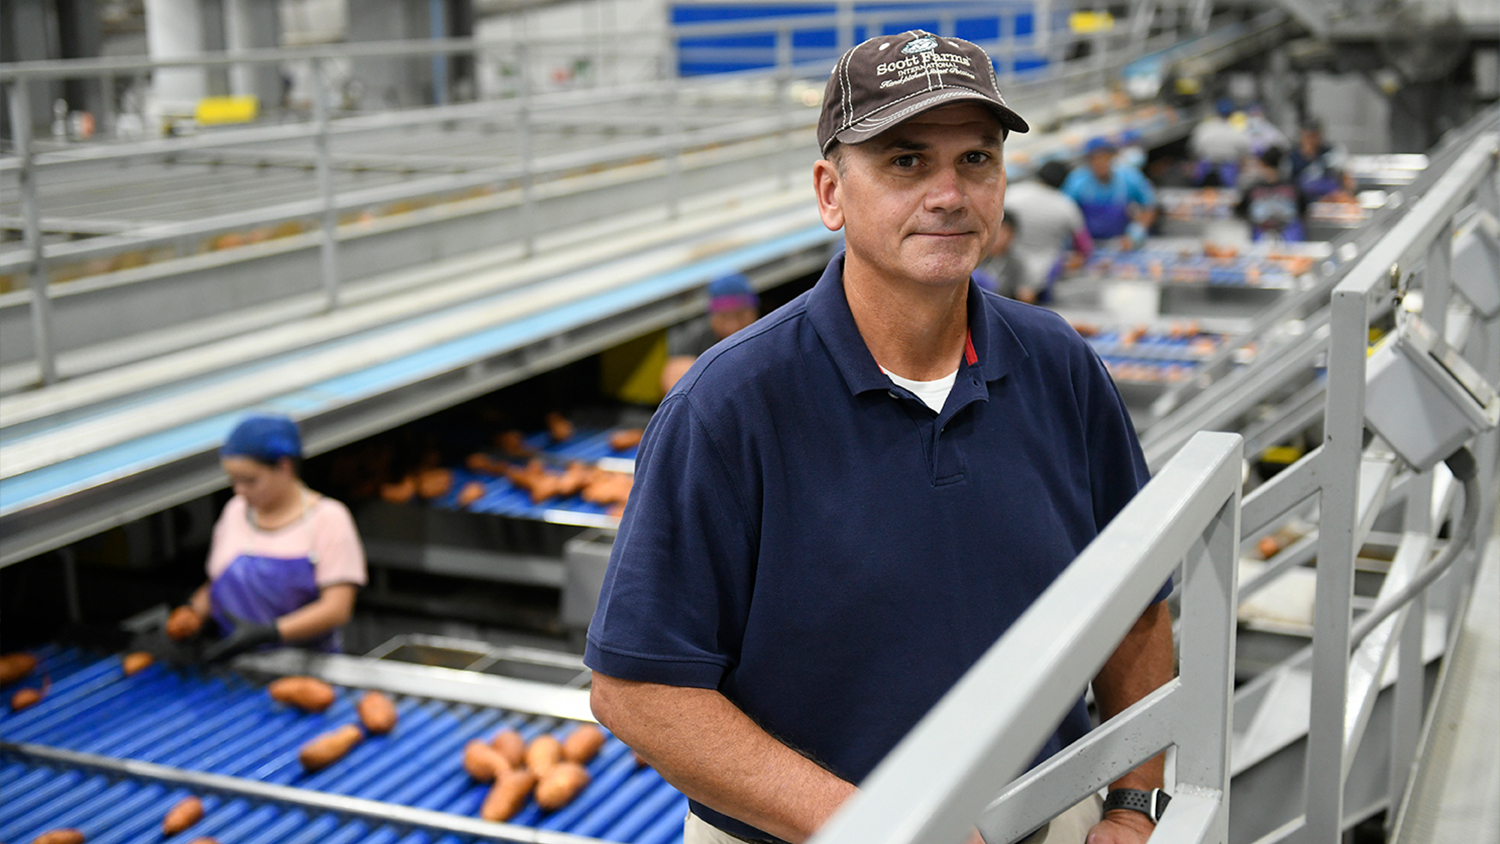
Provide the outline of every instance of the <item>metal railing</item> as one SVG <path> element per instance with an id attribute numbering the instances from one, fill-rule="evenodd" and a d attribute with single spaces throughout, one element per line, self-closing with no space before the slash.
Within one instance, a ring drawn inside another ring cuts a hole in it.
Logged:
<path id="1" fill-rule="evenodd" d="M 1473 578 L 1472 552 L 1464 543 L 1487 534 L 1496 504 L 1497 431 L 1480 434 L 1470 446 L 1477 458 L 1477 478 L 1464 485 L 1464 513 L 1455 512 L 1457 485 L 1444 476 L 1441 492 L 1435 490 L 1436 470 L 1375 485 L 1366 474 L 1384 472 L 1380 447 L 1369 451 L 1365 423 L 1366 362 L 1371 324 L 1390 315 L 1415 278 L 1423 293 L 1423 321 L 1440 334 L 1446 330 L 1452 290 L 1450 268 L 1455 218 L 1475 204 L 1495 214 L 1498 210 L 1500 134 L 1492 131 L 1475 138 L 1394 229 L 1357 263 L 1332 292 L 1323 444 L 1246 498 L 1243 519 L 1247 539 L 1264 534 L 1289 512 L 1315 499 L 1318 510 L 1311 694 L 1306 761 L 1306 812 L 1265 841 L 1338 842 L 1345 825 L 1344 787 L 1388 664 L 1396 659 L 1395 708 L 1390 757 L 1391 783 L 1388 809 L 1400 805 L 1422 720 L 1422 627 L 1425 616 L 1424 592 L 1411 593 L 1404 587 L 1420 578 L 1433 553 L 1444 545 L 1438 534 L 1451 514 L 1454 531 L 1446 558 L 1471 560 L 1455 566 L 1446 614 L 1451 625 L 1462 617 L 1464 591 Z M 1404 501 L 1403 536 L 1372 613 L 1398 612 L 1377 624 L 1354 621 L 1354 577 L 1356 559 L 1376 517 L 1399 502 L 1393 488 Z M 1497 323 L 1475 320 L 1468 333 L 1489 351 L 1485 377 L 1500 376 Z"/>
<path id="2" fill-rule="evenodd" d="M 535 211 L 540 184 L 600 168 L 655 160 L 666 170 L 666 213 L 675 217 L 683 201 L 685 158 L 702 150 L 771 138 L 789 153 L 816 122 L 816 95 L 837 51 L 808 62 L 795 62 L 794 35 L 812 26 L 838 30 L 841 45 L 858 34 L 873 34 L 894 21 L 936 15 L 948 22 L 981 7 L 974 3 L 937 4 L 921 11 L 855 7 L 843 1 L 832 15 L 677 24 L 666 31 L 612 34 L 566 39 L 539 37 L 504 40 L 457 39 L 252 50 L 160 60 L 136 57 L 0 64 L 0 81 L 9 99 L 14 155 L 0 160 L 0 178 L 15 174 L 24 249 L 0 257 L 0 271 L 25 277 L 30 302 L 32 342 L 42 384 L 58 381 L 48 268 L 165 248 L 178 257 L 190 256 L 217 235 L 290 223 L 306 226 L 316 238 L 323 295 L 328 310 L 339 306 L 344 276 L 339 256 L 341 217 L 373 207 L 459 195 L 472 190 L 516 191 L 521 212 L 515 233 L 528 255 L 536 248 Z M 140 76 L 165 68 L 268 65 L 305 65 L 314 84 L 309 113 L 275 113 L 273 122 L 171 138 L 39 148 L 30 123 L 32 83 L 59 79 Z M 157 160 L 275 162 L 280 156 L 314 171 L 315 195 L 179 222 L 134 225 L 106 219 L 106 231 L 82 240 L 43 244 L 47 230 L 37 182 L 41 172 L 107 161 Z M 1149 19 L 1143 27 L 1122 22 L 1108 33 L 1072 34 L 1047 26 L 1072 5 L 1045 0 L 1034 7 L 1038 25 L 1025 37 L 1006 27 L 981 45 L 999 58 L 1031 50 L 1059 60 L 1076 42 L 1088 42 L 1093 54 L 1073 62 L 1054 62 L 1046 77 L 1007 88 L 1012 99 L 1054 103 L 1079 91 L 1099 87 L 1129 60 L 1177 40 L 1177 29 L 1193 23 L 1177 6 L 1143 2 L 1135 7 Z M 341 110 L 328 68 L 355 60 L 501 55 L 519 69 L 514 97 L 370 114 Z M 666 78 L 543 94 L 535 83 L 534 56 L 597 40 L 589 50 L 658 56 L 660 68 L 674 67 L 678 45 L 694 38 L 775 31 L 774 67 L 713 78 Z M 515 136 L 506 156 L 392 156 L 338 151 L 337 142 L 357 135 L 459 123 L 502 125 Z M 661 123 L 650 138 L 618 141 L 576 151 L 546 152 L 538 148 L 538 128 L 557 115 L 588 114 L 637 104 Z M 694 119 L 692 104 L 726 90 L 761 105 L 762 113 L 719 122 Z M 390 185 L 338 189 L 332 176 L 338 169 L 378 172 L 384 166 L 414 176 Z M 309 143 L 308 152 L 265 149 L 267 144 Z M 783 166 L 779 175 L 784 187 L 792 174 Z"/>
<path id="3" fill-rule="evenodd" d="M 1193 438 L 1129 504 L 867 778 L 860 791 L 813 840 L 817 844 L 899 844 L 903 842 L 960 842 L 977 826 L 990 844 L 1015 841 L 1115 778 L 1166 749 L 1172 749 L 1172 806 L 1152 838 L 1164 842 L 1224 842 L 1228 826 L 1229 749 L 1232 697 L 1241 474 L 1241 439 L 1234 434 L 1202 433 Z M 1182 566 L 1180 675 L 1003 790 L 1026 765 L 1180 562 Z"/>

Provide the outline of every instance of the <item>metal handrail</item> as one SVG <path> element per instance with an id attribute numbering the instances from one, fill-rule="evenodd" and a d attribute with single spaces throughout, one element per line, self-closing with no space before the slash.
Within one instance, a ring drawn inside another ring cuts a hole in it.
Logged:
<path id="1" fill-rule="evenodd" d="M 1240 480 L 1241 438 L 1232 434 L 1198 434 L 1121 512 L 875 769 L 852 798 L 813 839 L 814 844 L 895 844 L 962 841 L 977 826 L 991 844 L 1016 840 L 1113 779 L 1171 746 L 1176 748 L 1172 807 L 1152 839 L 1169 842 L 1224 841 L 1227 832 Z M 1024 777 L 997 799 L 996 795 L 1024 767 L 1179 563 L 1182 567 L 1182 647 L 1179 676 Z"/>

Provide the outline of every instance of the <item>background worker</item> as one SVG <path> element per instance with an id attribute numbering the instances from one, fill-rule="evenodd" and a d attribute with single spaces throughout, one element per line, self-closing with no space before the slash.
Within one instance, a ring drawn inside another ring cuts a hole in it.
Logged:
<path id="1" fill-rule="evenodd" d="M 1003 136 L 1028 125 L 1003 103 L 987 54 L 970 42 L 913 31 L 874 38 L 843 54 L 825 89 L 813 186 L 824 226 L 844 232 L 846 247 L 811 290 L 700 358 L 658 409 L 640 447 L 632 496 L 623 517 L 586 647 L 595 716 L 690 799 L 684 844 L 805 840 L 821 827 L 877 764 L 1048 586 L 1148 478 L 1127 412 L 1096 354 L 1060 316 L 980 291 L 971 274 L 995 240 L 1005 195 Z M 1160 599 L 1147 610 L 1094 679 L 1093 690 L 1106 720 L 1172 677 L 1171 621 Z M 1154 819 L 1126 805 L 1162 783 L 1160 756 L 1113 783 L 1106 817 L 1092 794 L 1041 832 L 1050 844 L 1144 842 Z M 1040 754 L 1047 757 L 1088 731 L 1088 715 L 1079 699 Z"/>
<path id="2" fill-rule="evenodd" d="M 716 279 L 708 285 L 709 305 L 707 315 L 675 327 L 668 332 L 668 359 L 661 376 L 662 391 L 668 393 L 690 368 L 696 359 L 715 344 L 751 324 L 760 316 L 759 299 L 747 277 L 741 274 L 733 274 Z"/>
<path id="3" fill-rule="evenodd" d="M 1242 196 L 1235 212 L 1249 223 L 1253 241 L 1276 240 L 1291 242 L 1305 240 L 1303 220 L 1306 203 L 1297 186 L 1281 172 L 1282 150 L 1272 146 L 1258 157 L 1249 159 L 1245 177 L 1242 181 Z"/>
<path id="4" fill-rule="evenodd" d="M 1195 159 L 1195 184 L 1202 186 L 1220 186 L 1233 187 L 1237 183 L 1242 162 L 1252 154 L 1252 140 L 1247 130 L 1244 116 L 1235 121 L 1235 103 L 1227 97 L 1217 100 L 1215 114 L 1205 119 L 1196 126 L 1189 138 L 1188 146 L 1190 155 Z"/>
<path id="5" fill-rule="evenodd" d="M 1086 165 L 1074 169 L 1062 186 L 1062 191 L 1078 203 L 1091 236 L 1095 241 L 1116 240 L 1122 249 L 1137 249 L 1142 246 L 1156 217 L 1154 188 L 1144 175 L 1134 168 L 1113 166 L 1117 147 L 1106 138 L 1094 138 L 1086 146 Z"/>
<path id="6" fill-rule="evenodd" d="M 1342 169 L 1346 156 L 1343 150 L 1324 140 L 1322 123 L 1314 118 L 1303 123 L 1299 133 L 1298 144 L 1291 151 L 1288 158 L 1290 176 L 1302 192 L 1304 201 L 1315 201 L 1347 188 Z"/>
<path id="7" fill-rule="evenodd" d="M 1068 175 L 1068 166 L 1059 160 L 1049 160 L 1040 167 L 1035 178 L 1011 184 L 1006 188 L 1006 217 L 1019 213 L 1025 217 L 1025 224 L 1015 233 L 1014 254 L 1028 267 L 1028 274 L 1040 290 L 1039 301 L 1048 302 L 1051 286 L 1062 273 L 1080 267 L 1093 253 L 1093 242 L 1078 204 L 1060 190 Z"/>
<path id="8" fill-rule="evenodd" d="M 210 662 L 279 643 L 335 652 L 341 650 L 340 628 L 351 618 L 358 589 L 367 582 L 366 559 L 352 517 L 344 504 L 308 489 L 299 478 L 302 444 L 296 424 L 284 415 L 247 417 L 234 428 L 220 450 L 221 464 L 235 491 L 214 527 L 207 565 L 208 582 L 195 590 L 187 606 L 200 622 L 213 618 L 222 637 L 205 645 L 202 656 Z"/>
<path id="9" fill-rule="evenodd" d="M 1037 283 L 1028 266 L 1017 255 L 1014 247 L 1018 234 L 1022 227 L 1015 212 L 1006 212 L 999 222 L 995 242 L 988 254 L 973 273 L 973 278 L 980 288 L 1029 304 L 1037 304 L 1045 289 L 1042 284 Z"/>

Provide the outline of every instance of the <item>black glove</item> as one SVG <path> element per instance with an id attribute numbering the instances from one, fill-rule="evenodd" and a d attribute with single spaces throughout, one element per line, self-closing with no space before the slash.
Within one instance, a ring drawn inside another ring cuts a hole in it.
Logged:
<path id="1" fill-rule="evenodd" d="M 229 618 L 234 624 L 233 630 L 217 642 L 205 647 L 202 653 L 203 661 L 210 663 L 224 661 L 240 654 L 268 644 L 279 644 L 282 640 L 276 625 L 251 622 L 230 614 Z"/>

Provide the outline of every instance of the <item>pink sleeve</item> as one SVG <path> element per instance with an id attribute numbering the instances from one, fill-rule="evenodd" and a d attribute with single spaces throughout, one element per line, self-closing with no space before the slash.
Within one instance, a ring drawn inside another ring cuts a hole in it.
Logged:
<path id="1" fill-rule="evenodd" d="M 218 579 L 236 557 L 239 548 L 243 543 L 243 537 L 235 535 L 234 527 L 236 523 L 244 524 L 243 498 L 234 497 L 226 504 L 214 526 L 206 566 L 207 577 L 210 582 Z"/>
<path id="2" fill-rule="evenodd" d="M 362 586 L 367 583 L 367 572 L 364 551 L 352 518 L 347 508 L 341 502 L 325 498 L 320 507 L 313 542 L 317 584 L 321 587 L 343 583 L 351 583 Z"/>

